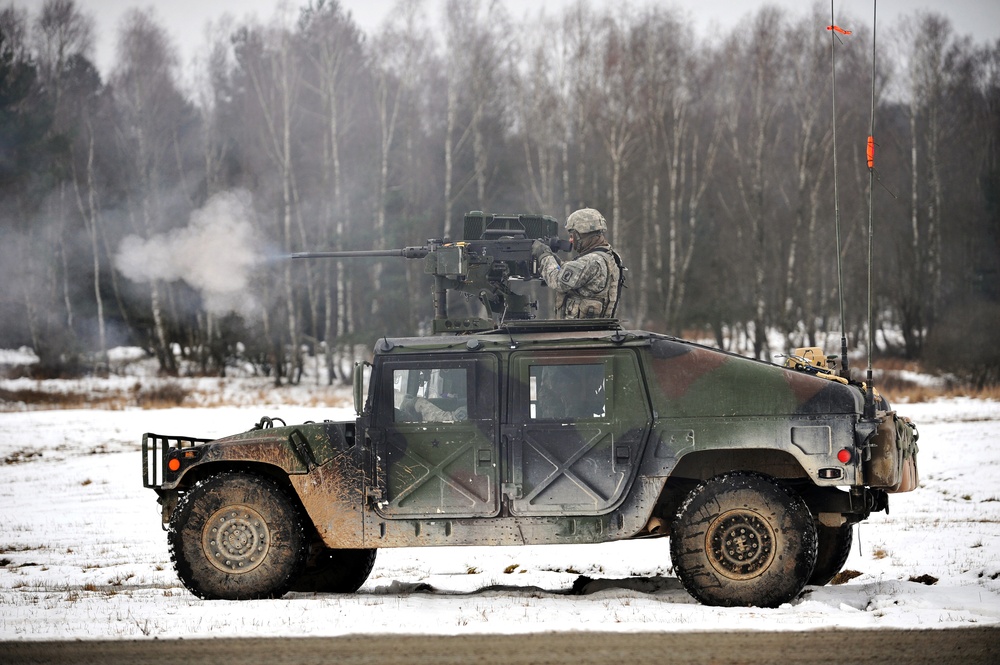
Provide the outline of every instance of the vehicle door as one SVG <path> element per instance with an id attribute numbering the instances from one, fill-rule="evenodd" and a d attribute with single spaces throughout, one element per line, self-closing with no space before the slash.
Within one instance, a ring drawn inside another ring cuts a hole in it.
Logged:
<path id="1" fill-rule="evenodd" d="M 635 476 L 651 421 L 651 413 L 634 353 L 627 349 L 537 353 L 522 351 L 511 355 L 510 405 L 506 433 L 509 483 L 506 487 L 511 513 L 520 516 L 556 514 L 591 515 L 603 514 L 617 507 Z"/>
<path id="2" fill-rule="evenodd" d="M 377 492 L 376 511 L 384 517 L 481 517 L 498 515 L 500 505 L 498 490 L 499 471 L 495 356 L 480 354 L 474 357 L 441 356 L 416 360 L 387 358 L 375 368 L 379 378 L 372 436 L 375 453 L 374 467 Z"/>

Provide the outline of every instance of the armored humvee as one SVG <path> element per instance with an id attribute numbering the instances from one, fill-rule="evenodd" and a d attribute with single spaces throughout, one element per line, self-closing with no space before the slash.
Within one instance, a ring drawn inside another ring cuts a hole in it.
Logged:
<path id="1" fill-rule="evenodd" d="M 214 440 L 147 433 L 143 438 L 144 484 L 158 493 L 172 558 L 184 586 L 202 598 L 238 599 L 280 596 L 291 588 L 347 593 L 356 591 L 370 574 L 378 548 L 397 547 L 590 543 L 669 536 L 671 564 L 687 590 L 702 604 L 776 606 L 794 599 L 807 584 L 825 585 L 843 566 L 851 546 L 853 525 L 888 507 L 888 494 L 912 490 L 917 484 L 915 427 L 879 402 L 881 409 L 866 415 L 864 386 L 833 374 L 819 349 L 802 350 L 785 366 L 750 359 L 669 336 L 623 328 L 618 320 L 554 321 L 524 318 L 503 321 L 487 329 L 465 325 L 462 333 L 378 340 L 370 363 L 356 365 L 354 379 L 355 420 L 289 424 L 265 417 L 249 431 Z"/>

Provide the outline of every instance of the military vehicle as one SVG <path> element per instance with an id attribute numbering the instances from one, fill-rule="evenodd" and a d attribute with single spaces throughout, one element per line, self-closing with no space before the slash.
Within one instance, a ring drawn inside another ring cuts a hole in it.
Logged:
<path id="1" fill-rule="evenodd" d="M 242 599 L 280 596 L 291 589 L 354 593 L 370 575 L 378 548 L 427 546 L 577 544 L 669 536 L 671 564 L 688 592 L 709 605 L 773 607 L 794 599 L 807 584 L 824 585 L 843 567 L 851 546 L 853 525 L 888 507 L 888 495 L 916 487 L 916 428 L 865 393 L 867 387 L 839 376 L 819 348 L 799 350 L 783 367 L 652 332 L 626 329 L 617 319 L 558 321 L 531 318 L 531 303 L 514 288 L 517 281 L 531 282 L 530 242 L 559 230 L 552 217 L 469 215 L 463 243 L 434 242 L 389 255 L 419 257 L 435 280 L 435 334 L 425 337 L 379 337 L 371 361 L 357 364 L 354 375 L 355 420 L 291 424 L 265 417 L 247 431 L 215 440 L 147 433 L 143 438 L 144 484 L 158 493 L 172 559 L 184 586 L 201 598 Z M 479 296 L 493 318 L 449 318 L 445 295 L 454 288 Z"/>

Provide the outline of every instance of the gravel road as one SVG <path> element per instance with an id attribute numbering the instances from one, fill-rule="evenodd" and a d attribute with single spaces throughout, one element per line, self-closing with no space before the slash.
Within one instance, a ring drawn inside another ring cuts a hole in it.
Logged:
<path id="1" fill-rule="evenodd" d="M 884 665 L 888 663 L 950 665 L 994 665 L 1000 661 L 1000 627 L 981 627 L 933 630 L 820 630 L 809 632 L 602 633 L 598 632 L 449 636 L 356 636 L 325 638 L 108 641 L 14 642 L 0 643 L 0 663 L 130 665 L 181 663 L 188 665 L 217 665 L 224 662 L 310 665 L 334 662 L 343 665 L 467 665 L 473 663 L 507 665 L 586 665 L 600 663 L 639 665 L 647 663 L 682 665 L 698 663 L 755 665 L 825 664 Z"/>

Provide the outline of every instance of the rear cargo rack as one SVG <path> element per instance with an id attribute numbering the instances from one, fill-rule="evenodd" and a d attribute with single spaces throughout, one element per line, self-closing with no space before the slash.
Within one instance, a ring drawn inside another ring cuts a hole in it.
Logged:
<path id="1" fill-rule="evenodd" d="M 159 488 L 163 482 L 163 471 L 166 465 L 166 459 L 171 450 L 178 450 L 209 442 L 213 440 L 186 436 L 173 436 L 144 433 L 142 440 L 143 476 L 144 488 Z"/>

